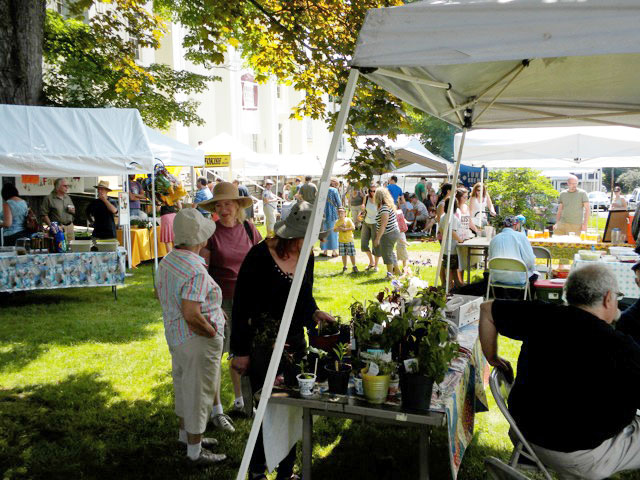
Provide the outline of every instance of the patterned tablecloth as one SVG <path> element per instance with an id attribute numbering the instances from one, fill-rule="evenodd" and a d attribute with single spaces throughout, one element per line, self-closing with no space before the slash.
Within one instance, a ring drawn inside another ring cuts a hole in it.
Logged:
<path id="1" fill-rule="evenodd" d="M 590 250 L 592 246 L 597 250 L 607 250 L 613 246 L 630 247 L 634 248 L 636 244 L 613 244 L 609 242 L 599 242 L 587 240 L 580 240 L 580 237 L 576 236 L 573 237 L 564 235 L 566 236 L 557 236 L 544 239 L 545 238 L 529 239 L 532 246 L 550 247 L 554 247 L 562 249 L 583 249 Z"/>
<path id="2" fill-rule="evenodd" d="M 78 287 L 124 285 L 125 267 L 126 251 L 120 247 L 117 252 L 95 252 L 0 256 L 0 292 L 10 292 L 40 289 L 52 289 Z"/>
<path id="3" fill-rule="evenodd" d="M 611 262 L 600 262 L 610 268 L 613 272 L 617 279 L 620 291 L 628 298 L 640 298 L 640 289 L 635 283 L 635 275 L 631 268 L 635 263 Z M 586 261 L 580 259 L 579 255 L 575 255 L 573 264 L 572 265 L 572 270 L 583 265 L 595 263 L 592 261 Z"/>

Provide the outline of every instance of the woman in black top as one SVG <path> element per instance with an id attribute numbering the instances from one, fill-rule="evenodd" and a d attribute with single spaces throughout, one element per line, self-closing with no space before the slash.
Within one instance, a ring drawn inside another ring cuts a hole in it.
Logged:
<path id="1" fill-rule="evenodd" d="M 234 356 L 232 366 L 241 374 L 249 374 L 254 389 L 261 388 L 264 382 L 266 370 L 252 365 L 251 355 L 254 337 L 264 331 L 266 321 L 274 320 L 279 324 L 283 314 L 308 223 L 313 206 L 305 201 L 295 204 L 286 220 L 274 224 L 275 238 L 270 238 L 253 247 L 247 255 L 239 271 L 234 295 L 230 349 Z M 313 283 L 314 258 L 312 254 L 307 260 L 307 266 L 287 337 L 288 351 L 296 357 L 306 349 L 303 326 L 312 329 L 319 321 L 336 321 L 327 313 L 319 310 L 312 293 Z M 262 430 L 260 432 L 250 464 L 250 479 L 266 479 L 264 473 L 266 468 L 264 450 L 262 442 Z M 291 477 L 296 454 L 294 446 L 287 456 L 281 461 L 278 470 L 277 479 L 287 479 Z"/>
<path id="2" fill-rule="evenodd" d="M 88 217 L 93 219 L 93 229 L 92 237 L 99 239 L 116 239 L 116 228 L 114 216 L 117 212 L 117 208 L 109 201 L 108 192 L 111 191 L 106 181 L 100 181 L 98 185 L 93 187 L 98 190 L 98 197 L 89 204 L 86 212 Z"/>

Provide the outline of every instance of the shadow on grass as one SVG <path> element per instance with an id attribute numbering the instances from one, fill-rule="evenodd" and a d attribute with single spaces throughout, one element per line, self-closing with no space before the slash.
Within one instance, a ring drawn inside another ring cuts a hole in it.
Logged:
<path id="1" fill-rule="evenodd" d="M 28 344 L 21 344 L 13 344 L 6 347 L 0 347 L 0 372 L 6 373 L 11 372 L 15 372 L 20 370 L 42 354 L 46 353 L 48 349 L 40 345 Z"/>
<path id="2" fill-rule="evenodd" d="M 372 278 L 358 283 L 362 285 L 380 284 L 385 283 L 389 283 L 389 279 L 385 277 L 381 277 L 379 278 Z"/>
<path id="3" fill-rule="evenodd" d="M 0 390 L 0 443 L 3 447 L 3 453 L 0 457 L 0 470 L 5 472 L 4 478 L 45 478 L 49 479 L 88 478 L 111 478 L 124 479 L 145 478 L 172 479 L 177 478 L 202 479 L 206 478 L 233 479 L 240 460 L 237 451 L 223 464 L 209 468 L 193 467 L 186 458 L 186 448 L 177 442 L 177 421 L 166 385 L 160 386 L 151 401 L 128 401 L 120 399 L 109 383 L 92 374 L 83 374 L 69 377 L 58 384 L 37 385 L 9 390 Z M 227 440 L 217 435 L 227 454 Z"/>

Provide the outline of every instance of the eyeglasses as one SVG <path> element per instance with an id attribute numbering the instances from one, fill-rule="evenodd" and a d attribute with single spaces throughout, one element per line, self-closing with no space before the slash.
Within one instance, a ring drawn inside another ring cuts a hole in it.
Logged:
<path id="1" fill-rule="evenodd" d="M 617 292 L 616 295 L 616 297 L 618 301 L 622 300 L 625 296 L 625 294 L 621 292 Z"/>

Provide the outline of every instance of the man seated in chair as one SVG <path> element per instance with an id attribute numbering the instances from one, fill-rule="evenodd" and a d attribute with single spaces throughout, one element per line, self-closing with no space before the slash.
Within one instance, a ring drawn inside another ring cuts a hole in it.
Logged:
<path id="1" fill-rule="evenodd" d="M 594 263 L 572 271 L 565 285 L 566 305 L 506 300 L 494 300 L 482 303 L 479 328 L 482 350 L 489 363 L 512 377 L 513 373 L 510 363 L 498 355 L 498 334 L 523 342 L 518 360 L 517 376 L 508 398 L 508 408 L 518 427 L 541 461 L 559 474 L 560 478 L 604 479 L 619 471 L 640 468 L 640 417 L 636 416 L 636 410 L 640 405 L 640 346 L 629 336 L 615 330 L 612 325 L 618 314 L 618 287 L 616 277 L 606 265 Z"/>
<path id="2" fill-rule="evenodd" d="M 535 255 L 529 241 L 523 232 L 521 232 L 522 225 L 520 220 L 517 217 L 509 216 L 504 219 L 504 227 L 502 231 L 491 240 L 489 247 L 489 259 L 496 258 L 510 258 L 519 260 L 523 262 L 527 268 L 527 272 L 512 272 L 496 270 L 492 270 L 492 281 L 501 283 L 517 285 L 524 285 L 527 278 L 530 284 L 531 299 L 534 293 L 534 283 L 537 279 L 539 275 L 535 271 Z M 510 289 L 504 289 L 507 295 Z"/>

